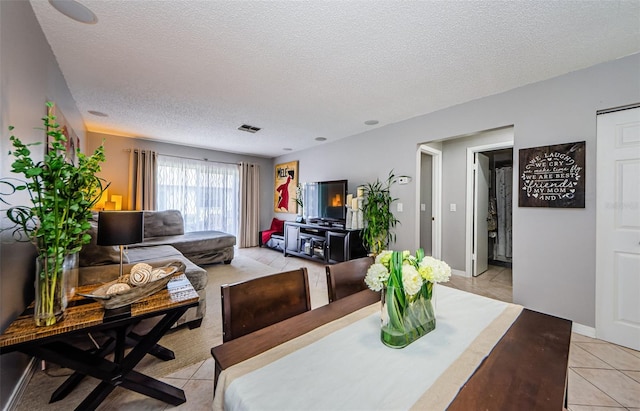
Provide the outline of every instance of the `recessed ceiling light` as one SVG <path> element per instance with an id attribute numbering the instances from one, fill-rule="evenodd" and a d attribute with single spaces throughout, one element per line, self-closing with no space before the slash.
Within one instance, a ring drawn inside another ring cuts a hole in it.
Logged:
<path id="1" fill-rule="evenodd" d="M 368 120 L 363 123 L 366 125 L 376 125 L 380 122 L 377 120 Z"/>
<path id="2" fill-rule="evenodd" d="M 284 151 L 292 151 L 292 148 L 283 148 Z"/>
<path id="3" fill-rule="evenodd" d="M 88 110 L 88 114 L 89 113 L 96 116 L 101 117 L 108 117 L 108 114 L 99 111 L 93 110 Z"/>
<path id="4" fill-rule="evenodd" d="M 325 141 L 328 139 L 325 137 L 316 137 L 315 140 L 318 141 Z"/>
<path id="5" fill-rule="evenodd" d="M 49 0 L 49 3 L 57 10 L 61 13 L 74 20 L 82 23 L 91 24 L 97 23 L 98 19 L 97 17 L 90 9 L 74 0 Z"/>

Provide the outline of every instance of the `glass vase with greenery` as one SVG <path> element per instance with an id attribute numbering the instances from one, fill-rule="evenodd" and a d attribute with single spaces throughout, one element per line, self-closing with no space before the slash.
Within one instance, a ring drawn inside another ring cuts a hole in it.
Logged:
<path id="1" fill-rule="evenodd" d="M 395 241 L 395 234 L 391 231 L 400 222 L 395 217 L 391 211 L 391 205 L 396 199 L 391 196 L 390 190 L 392 185 L 396 180 L 392 170 L 390 171 L 387 180 L 382 182 L 378 179 L 372 183 L 367 183 L 364 187 L 363 218 L 365 223 L 362 232 L 362 238 L 369 252 L 376 255 L 387 248 L 390 242 Z"/>
<path id="2" fill-rule="evenodd" d="M 395 348 L 402 348 L 435 329 L 436 325 L 436 318 L 432 300 L 435 283 L 448 281 L 451 275 L 451 269 L 445 262 L 425 255 L 423 249 L 418 249 L 414 256 L 407 250 L 401 252 L 386 250 L 377 255 L 374 263 L 369 267 L 364 281 L 371 290 L 382 292 L 382 303 L 381 340 L 385 345 Z"/>
<path id="3" fill-rule="evenodd" d="M 14 149 L 8 153 L 15 158 L 11 166 L 11 172 L 24 176 L 24 181 L 3 179 L 4 185 L 12 189 L 7 195 L 19 191 L 27 191 L 32 205 L 19 205 L 8 208 L 5 215 L 12 224 L 14 238 L 28 238 L 35 246 L 38 254 L 38 272 L 36 276 L 36 304 L 34 314 L 36 325 L 43 326 L 55 324 L 61 317 L 66 305 L 63 272 L 65 256 L 76 253 L 91 240 L 87 232 L 90 228 L 91 210 L 99 199 L 103 191 L 103 180 L 96 175 L 101 169 L 101 163 L 105 161 L 104 146 L 100 145 L 90 157 L 76 150 L 77 166 L 68 160 L 65 145 L 67 138 L 52 112 L 53 103 L 48 102 L 48 115 L 43 120 L 49 146 L 42 161 L 34 161 L 31 157 L 30 147 L 41 143 L 24 144 L 20 139 L 11 134 L 10 140 Z"/>

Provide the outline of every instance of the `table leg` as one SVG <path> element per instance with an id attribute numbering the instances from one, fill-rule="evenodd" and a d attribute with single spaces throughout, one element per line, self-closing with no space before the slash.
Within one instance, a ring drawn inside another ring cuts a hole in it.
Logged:
<path id="1" fill-rule="evenodd" d="M 114 362 L 120 364 L 123 359 L 126 346 L 126 334 L 128 333 L 129 329 L 120 328 L 116 330 L 116 342 L 114 352 Z"/>
<path id="2" fill-rule="evenodd" d="M 123 360 L 121 363 L 123 370 L 128 371 L 132 369 L 157 343 L 160 339 L 180 317 L 186 310 L 186 308 L 166 314 L 145 336 L 143 336 Z"/>
<path id="3" fill-rule="evenodd" d="M 57 388 L 52 395 L 50 399 L 49 404 L 60 400 L 66 397 L 84 378 L 86 374 L 76 371 Z M 113 338 L 109 338 L 109 340 L 98 349 L 94 354 L 101 357 L 105 356 L 114 350 L 114 346 L 115 342 Z"/>
<path id="4" fill-rule="evenodd" d="M 138 372 L 131 370 L 123 380 L 121 386 L 128 389 L 145 395 L 162 401 L 171 405 L 177 406 L 187 401 L 183 390 L 152 378 Z"/>
<path id="5" fill-rule="evenodd" d="M 104 400 L 116 387 L 116 386 L 109 383 L 102 381 L 75 409 L 75 411 L 92 411 L 96 409 Z"/>
<path id="6" fill-rule="evenodd" d="M 51 396 L 49 403 L 52 403 L 64 399 L 83 380 L 86 375 L 77 371 L 76 371 L 61 384 Z M 149 354 L 153 355 L 158 358 L 165 361 L 175 359 L 175 354 L 170 350 L 156 343 L 149 351 Z M 114 352 L 116 333 L 105 333 L 113 337 L 108 339 L 106 343 L 101 346 L 94 354 L 103 357 L 113 352 Z M 125 347 L 134 347 L 143 337 L 134 332 L 129 332 L 125 339 Z"/>
<path id="7" fill-rule="evenodd" d="M 40 358 L 74 370 L 81 374 L 89 375 L 102 381 L 76 409 L 81 410 L 94 410 L 111 393 L 116 386 L 121 385 L 125 388 L 147 395 L 173 405 L 179 405 L 186 401 L 183 390 L 144 375 L 133 370 L 136 365 L 171 327 L 184 312 L 187 308 L 181 308 L 164 315 L 160 321 L 144 336 L 142 336 L 138 343 L 122 360 L 119 364 L 106 360 L 96 352 L 83 351 L 66 343 L 58 341 L 38 346 L 29 347 L 25 352 Z M 122 327 L 115 327 L 122 330 L 121 336 L 126 336 L 127 326 Z M 74 384 L 74 380 L 68 384 Z M 62 387 L 62 391 L 67 389 Z"/>
<path id="8" fill-rule="evenodd" d="M 93 352 L 96 356 L 104 357 L 110 353 L 114 352 L 114 362 L 118 363 L 122 360 L 126 346 L 126 336 L 131 330 L 132 326 L 128 326 L 125 328 L 118 328 L 115 333 L 115 339 L 110 337 L 106 344 L 105 344 L 97 350 L 89 350 L 89 352 Z M 60 386 L 52 395 L 50 399 L 50 403 L 63 399 L 67 395 L 84 379 L 85 374 L 76 371 L 66 380 Z"/>
<path id="9" fill-rule="evenodd" d="M 175 359 L 175 355 L 173 351 L 162 346 L 163 345 L 156 344 L 149 350 L 149 354 L 150 354 L 161 360 L 166 361 L 170 360 Z M 127 346 L 134 347 L 143 337 L 134 332 L 128 334 L 126 341 Z"/>

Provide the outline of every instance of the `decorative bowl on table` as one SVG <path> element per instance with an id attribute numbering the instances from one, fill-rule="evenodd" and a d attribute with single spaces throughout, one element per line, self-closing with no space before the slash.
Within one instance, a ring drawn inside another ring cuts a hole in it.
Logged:
<path id="1" fill-rule="evenodd" d="M 153 268 L 147 264 L 141 263 L 133 266 L 130 273 L 110 282 L 104 284 L 94 290 L 89 294 L 78 293 L 78 295 L 94 299 L 103 305 L 105 309 L 110 309 L 119 308 L 133 303 L 141 299 L 151 295 L 163 289 L 171 279 L 177 270 L 176 266 L 169 266 L 157 268 Z"/>

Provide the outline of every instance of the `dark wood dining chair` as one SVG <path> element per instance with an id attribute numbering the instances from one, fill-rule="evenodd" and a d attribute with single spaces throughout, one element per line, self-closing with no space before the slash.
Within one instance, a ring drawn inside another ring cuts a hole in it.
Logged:
<path id="1" fill-rule="evenodd" d="M 299 269 L 270 275 L 232 284 L 226 284 L 221 286 L 223 330 L 223 342 L 229 341 L 307 311 L 311 310 L 308 274 L 305 267 Z"/>
<path id="2" fill-rule="evenodd" d="M 326 273 L 328 296 L 329 303 L 358 292 L 367 289 L 364 279 L 368 269 L 375 261 L 372 257 L 368 256 L 326 266 Z"/>

